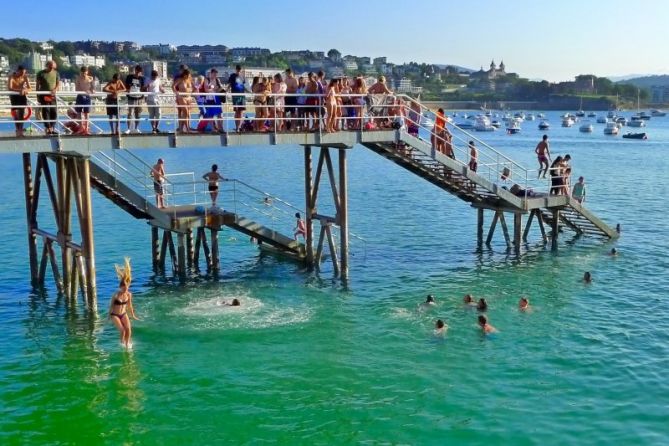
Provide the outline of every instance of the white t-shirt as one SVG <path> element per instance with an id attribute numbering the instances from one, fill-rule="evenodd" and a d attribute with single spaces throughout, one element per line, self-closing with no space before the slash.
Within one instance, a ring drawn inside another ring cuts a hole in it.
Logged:
<path id="1" fill-rule="evenodd" d="M 147 96 L 147 103 L 152 104 L 158 104 L 158 94 L 160 94 L 161 82 L 160 78 L 157 79 L 149 81 L 147 88 L 148 95 Z"/>

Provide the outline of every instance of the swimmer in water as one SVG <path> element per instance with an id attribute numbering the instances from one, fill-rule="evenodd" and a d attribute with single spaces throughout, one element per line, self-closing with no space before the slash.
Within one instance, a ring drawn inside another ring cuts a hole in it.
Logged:
<path id="1" fill-rule="evenodd" d="M 444 321 L 440 319 L 436 321 L 434 333 L 436 335 L 444 335 L 448 327 L 444 322 Z"/>
<path id="2" fill-rule="evenodd" d="M 490 324 L 489 324 L 486 316 L 484 315 L 479 315 L 478 318 L 478 324 L 482 330 L 484 334 L 489 334 L 498 332 L 497 331 L 497 329 Z"/>
<path id="3" fill-rule="evenodd" d="M 484 298 L 480 298 L 477 304 L 477 309 L 478 311 L 483 312 L 487 311 L 488 307 L 488 305 L 485 299 Z"/>
<path id="4" fill-rule="evenodd" d="M 612 256 L 617 256 L 618 253 L 616 248 L 612 248 L 609 254 Z"/>
<path id="5" fill-rule="evenodd" d="M 530 300 L 525 297 L 521 297 L 518 304 L 520 312 L 521 311 L 530 311 L 530 306 L 529 301 Z"/>
<path id="6" fill-rule="evenodd" d="M 419 309 L 421 310 L 425 310 L 436 305 L 436 303 L 435 299 L 433 295 L 429 294 L 426 298 L 426 301 L 420 304 Z"/>
<path id="7" fill-rule="evenodd" d="M 233 306 L 240 306 L 240 301 L 236 298 L 235 298 L 228 304 L 226 305 Z"/>
<path id="8" fill-rule="evenodd" d="M 466 294 L 463 299 L 463 302 L 465 306 L 475 306 L 476 304 L 471 294 Z"/>
<path id="9" fill-rule="evenodd" d="M 590 272 L 589 271 L 584 273 L 583 280 L 584 283 L 591 283 L 592 281 L 592 277 Z"/>

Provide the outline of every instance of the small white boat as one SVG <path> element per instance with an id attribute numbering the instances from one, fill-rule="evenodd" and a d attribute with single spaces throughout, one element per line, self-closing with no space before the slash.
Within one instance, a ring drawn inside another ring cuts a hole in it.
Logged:
<path id="1" fill-rule="evenodd" d="M 574 123 L 573 119 L 571 117 L 567 116 L 562 119 L 562 127 L 572 127 Z"/>
<path id="2" fill-rule="evenodd" d="M 580 110 L 575 113 L 576 118 L 577 117 L 585 117 L 586 114 L 585 113 L 583 110 Z"/>
<path id="3" fill-rule="evenodd" d="M 661 110 L 656 109 L 652 109 L 654 110 L 651 110 L 651 116 L 654 117 L 665 117 L 667 113 Z"/>
<path id="4" fill-rule="evenodd" d="M 434 126 L 434 121 L 426 117 L 422 117 L 420 124 L 420 126 L 428 129 L 432 129 Z"/>
<path id="5" fill-rule="evenodd" d="M 533 113 L 528 113 L 527 115 L 526 113 L 525 120 L 528 121 L 534 121 L 535 119 L 535 117 Z"/>
<path id="6" fill-rule="evenodd" d="M 596 122 L 599 123 L 605 123 L 607 122 L 607 118 L 604 116 L 598 116 Z"/>
<path id="7" fill-rule="evenodd" d="M 639 113 L 639 117 L 643 120 L 649 120 L 651 119 L 651 115 L 644 111 Z"/>
<path id="8" fill-rule="evenodd" d="M 585 133 L 592 133 L 594 130 L 594 128 L 590 121 L 584 121 L 579 128 L 579 131 Z"/>
<path id="9" fill-rule="evenodd" d="M 500 128 L 501 126 L 501 122 L 498 120 L 493 120 L 491 123 L 492 126 L 496 128 Z"/>
<path id="10" fill-rule="evenodd" d="M 614 118 L 616 119 L 613 121 L 622 126 L 624 126 L 628 124 L 628 122 L 626 118 L 621 116 L 621 117 Z"/>
<path id="11" fill-rule="evenodd" d="M 627 123 L 628 126 L 631 127 L 644 127 L 646 126 L 646 122 L 643 120 L 639 119 L 637 120 L 632 120 Z"/>
<path id="12" fill-rule="evenodd" d="M 515 121 L 508 122 L 506 128 L 506 132 L 509 134 L 515 134 L 520 132 L 521 130 L 520 124 L 514 120 Z"/>
<path id="13" fill-rule="evenodd" d="M 617 124 L 614 122 L 608 122 L 605 128 L 604 129 L 604 134 L 609 135 L 616 135 L 620 132 L 619 131 Z"/>
<path id="14" fill-rule="evenodd" d="M 587 116 L 590 118 L 596 118 L 597 116 L 595 112 L 590 112 Z"/>
<path id="15" fill-rule="evenodd" d="M 550 128 L 550 124 L 545 120 L 543 120 L 539 123 L 538 128 L 540 130 L 547 130 Z"/>
<path id="16" fill-rule="evenodd" d="M 473 129 L 474 125 L 475 124 L 470 121 L 466 120 L 465 121 L 461 121 L 454 124 L 461 129 Z"/>
<path id="17" fill-rule="evenodd" d="M 478 117 L 477 115 L 475 122 L 474 127 L 473 127 L 475 131 L 483 132 L 488 131 L 495 131 L 496 129 L 491 123 L 489 118 L 480 114 Z"/>
<path id="18" fill-rule="evenodd" d="M 539 113 L 537 116 L 538 119 L 545 119 L 545 114 L 543 113 Z"/>
<path id="19" fill-rule="evenodd" d="M 608 118 L 611 119 L 615 117 L 615 115 L 614 111 L 609 111 L 607 115 Z"/>
<path id="20" fill-rule="evenodd" d="M 525 114 L 522 112 L 518 112 L 514 114 L 514 118 L 519 118 L 521 121 L 525 120 Z"/>

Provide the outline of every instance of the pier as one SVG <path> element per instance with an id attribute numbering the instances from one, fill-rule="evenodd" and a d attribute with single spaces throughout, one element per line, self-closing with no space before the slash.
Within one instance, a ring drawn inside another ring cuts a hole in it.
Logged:
<path id="1" fill-rule="evenodd" d="M 91 122 L 92 135 L 84 136 L 69 133 L 66 119 L 57 121 L 58 136 L 46 136 L 37 112 L 24 124 L 34 130 L 27 137 L 0 135 L 0 153 L 22 154 L 31 285 L 38 287 L 45 285 L 48 266 L 59 292 L 75 298 L 80 292 L 91 307 L 96 307 L 94 224 L 91 201 L 95 192 L 114 203 L 120 210 L 149 223 L 151 235 L 149 250 L 154 271 L 186 278 L 190 271 L 218 271 L 221 261 L 218 235 L 225 227 L 242 233 L 259 243 L 316 269 L 327 255 L 336 276 L 346 279 L 349 273 L 348 172 L 348 151 L 369 149 L 468 204 L 477 212 L 477 225 L 471 230 L 478 247 L 491 244 L 499 227 L 508 249 L 518 252 L 531 235 L 532 224 L 539 228 L 542 242 L 557 251 L 560 234 L 564 229 L 582 235 L 616 239 L 618 233 L 570 195 L 549 195 L 550 181 L 537 179 L 537 171 L 526 168 L 468 132 L 448 122 L 455 158 L 436 151 L 430 140 L 432 133 L 423 116 L 435 116 L 430 110 L 407 96 L 365 97 L 366 104 L 358 106 L 357 117 L 342 118 L 345 124 L 359 125 L 332 133 L 282 128 L 276 119 L 261 132 L 236 132 L 230 107 L 220 119 L 228 133 L 177 133 L 178 108 L 171 93 L 162 99 L 163 116 L 160 121 L 164 133 L 106 135 L 107 118 L 94 117 Z M 300 146 L 304 154 L 304 183 L 294 185 L 304 189 L 304 203 L 298 206 L 236 179 L 221 183 L 223 209 L 210 207 L 205 183 L 190 173 L 169 174 L 165 182 L 167 206 L 159 209 L 154 203 L 153 180 L 148 176 L 152 168 L 136 154 L 146 149 L 184 150 L 206 148 L 211 150 L 250 146 Z M 303 214 L 307 228 L 303 243 L 295 240 L 290 230 L 274 228 L 278 216 L 291 223 L 295 212 Z M 38 206 L 51 206 L 57 232 L 45 231 L 37 217 Z M 469 169 L 469 141 L 475 141 L 478 151 L 478 170 Z M 334 215 L 320 214 L 318 206 L 326 201 L 333 203 Z M 65 116 L 67 97 L 58 97 L 59 116 Z M 419 132 L 409 133 L 406 126 L 412 124 Z M 381 124 L 404 121 L 395 128 Z M 76 218 L 78 232 L 74 234 L 72 220 Z M 297 122 L 300 118 L 290 117 L 283 122 Z M 249 110 L 245 119 L 256 120 Z M 511 193 L 516 185 L 523 193 Z M 38 110 L 40 106 L 31 100 L 31 106 Z M 0 106 L 0 112 L 9 110 L 9 106 Z M 322 195 L 327 188 L 332 196 Z M 320 106 L 317 120 L 322 119 Z"/>

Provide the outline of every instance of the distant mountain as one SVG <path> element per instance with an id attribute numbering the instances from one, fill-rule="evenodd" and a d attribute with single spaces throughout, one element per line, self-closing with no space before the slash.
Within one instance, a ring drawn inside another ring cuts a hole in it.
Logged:
<path id="1" fill-rule="evenodd" d="M 645 76 L 624 78 L 614 82 L 629 84 L 633 85 L 640 88 L 649 88 L 653 86 L 669 86 L 669 75 L 647 75 Z"/>

